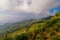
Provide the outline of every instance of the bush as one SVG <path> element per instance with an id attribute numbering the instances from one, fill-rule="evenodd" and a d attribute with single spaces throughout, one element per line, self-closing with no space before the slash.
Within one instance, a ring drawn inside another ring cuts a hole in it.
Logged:
<path id="1" fill-rule="evenodd" d="M 36 39 L 37 40 L 44 40 L 44 36 L 41 34 L 37 34 Z"/>
<path id="2" fill-rule="evenodd" d="M 59 38 L 55 35 L 53 35 L 51 39 L 52 40 L 59 40 Z"/>
<path id="3" fill-rule="evenodd" d="M 26 33 L 22 33 L 21 35 L 17 35 L 15 38 L 17 39 L 15 40 L 28 40 L 28 37 Z"/>
<path id="4" fill-rule="evenodd" d="M 13 40 L 12 37 L 7 36 L 9 35 L 4 35 L 3 39 L 6 40 Z"/>

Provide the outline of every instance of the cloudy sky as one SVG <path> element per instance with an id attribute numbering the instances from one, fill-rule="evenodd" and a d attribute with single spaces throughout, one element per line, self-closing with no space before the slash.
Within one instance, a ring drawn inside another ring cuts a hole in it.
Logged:
<path id="1" fill-rule="evenodd" d="M 46 17 L 50 15 L 52 15 L 57 12 L 60 11 L 60 0 L 0 0 L 0 23 L 12 22 L 16 22 L 24 19 L 31 18 L 39 18 Z"/>

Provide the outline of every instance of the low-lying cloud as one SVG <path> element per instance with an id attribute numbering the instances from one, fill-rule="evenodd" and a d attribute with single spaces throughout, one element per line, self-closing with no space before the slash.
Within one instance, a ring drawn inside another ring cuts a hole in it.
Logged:
<path id="1" fill-rule="evenodd" d="M 52 8 L 56 8 L 57 6 L 60 6 L 60 0 L 0 0 L 0 20 L 3 20 L 4 21 L 4 20 L 6 21 L 7 20 L 8 21 L 17 19 L 16 21 L 24 19 L 25 18 L 27 19 L 27 18 L 34 18 L 35 17 L 35 18 L 42 18 L 42 17 L 46 17 L 50 15 L 50 9 L 52 9 Z M 8 20 L 8 19 L 10 19 Z M 7 15 L 8 14 L 8 15 Z M 8 18 L 7 17 L 8 17 Z M 18 18 L 18 19 L 17 18 Z M 0 22 L 1 22 L 1 21 Z"/>

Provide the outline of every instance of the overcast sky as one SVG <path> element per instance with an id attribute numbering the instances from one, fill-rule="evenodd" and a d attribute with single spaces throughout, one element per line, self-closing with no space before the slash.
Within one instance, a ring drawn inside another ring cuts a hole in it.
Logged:
<path id="1" fill-rule="evenodd" d="M 0 23 L 1 23 L 5 22 L 3 23 L 8 22 L 14 22 L 24 19 L 30 18 L 34 18 L 35 16 L 35 18 L 39 17 L 40 18 L 45 17 L 50 15 L 54 15 L 52 14 L 55 13 L 59 11 L 60 11 L 60 0 L 0 0 Z"/>

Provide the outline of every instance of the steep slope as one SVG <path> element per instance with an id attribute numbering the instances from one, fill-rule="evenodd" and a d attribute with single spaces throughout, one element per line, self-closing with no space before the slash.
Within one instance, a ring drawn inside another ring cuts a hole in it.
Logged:
<path id="1" fill-rule="evenodd" d="M 1 40 L 60 40 L 60 12 L 56 13 L 55 15 L 48 19 L 43 21 L 38 21 L 34 23 L 32 23 L 32 25 L 28 28 L 29 27 L 24 27 L 19 30 L 16 31 L 9 34 L 7 34 L 2 37 L 3 39 Z M 27 25 L 28 25 L 28 24 L 27 23 Z"/>

